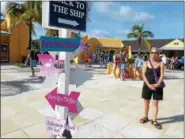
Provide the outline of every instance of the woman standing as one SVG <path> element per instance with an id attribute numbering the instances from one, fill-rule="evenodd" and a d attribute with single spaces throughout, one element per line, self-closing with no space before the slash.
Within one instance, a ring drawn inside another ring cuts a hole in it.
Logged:
<path id="1" fill-rule="evenodd" d="M 160 86 L 163 81 L 164 73 L 164 66 L 163 62 L 160 62 L 158 61 L 159 53 L 156 47 L 152 47 L 151 49 L 150 56 L 150 60 L 146 61 L 143 66 L 142 76 L 143 76 L 144 83 L 142 93 L 142 97 L 144 100 L 144 117 L 141 119 L 140 120 L 141 123 L 145 123 L 149 121 L 148 117 L 149 107 L 150 100 L 153 95 L 153 102 L 152 100 L 153 110 L 153 119 L 151 123 L 153 125 L 158 129 L 162 129 L 162 126 L 157 122 L 158 108 L 158 104 L 159 100 L 163 100 L 163 88 L 161 87 Z M 157 78 L 159 78 L 159 79 L 156 83 L 154 72 L 156 73 Z"/>

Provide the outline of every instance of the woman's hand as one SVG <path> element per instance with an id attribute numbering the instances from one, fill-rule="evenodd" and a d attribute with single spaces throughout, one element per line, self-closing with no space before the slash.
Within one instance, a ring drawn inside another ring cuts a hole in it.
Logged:
<path id="1" fill-rule="evenodd" d="M 155 89 L 154 84 L 150 84 L 146 85 L 152 90 L 155 90 L 156 88 Z"/>
<path id="2" fill-rule="evenodd" d="M 154 89 L 155 88 L 158 88 L 159 86 L 159 84 L 153 84 Z"/>

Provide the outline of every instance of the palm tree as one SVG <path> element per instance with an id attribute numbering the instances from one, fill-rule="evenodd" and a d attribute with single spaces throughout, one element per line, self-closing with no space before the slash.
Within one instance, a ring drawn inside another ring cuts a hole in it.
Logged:
<path id="1" fill-rule="evenodd" d="M 147 39 L 149 37 L 154 37 L 153 33 L 150 31 L 144 30 L 144 24 L 140 25 L 142 26 L 136 25 L 135 24 L 132 28 L 132 32 L 127 34 L 128 39 L 129 38 L 133 38 L 137 39 L 139 46 L 139 51 L 138 51 L 140 55 L 141 40 L 142 41 L 143 39 L 148 46 L 149 44 L 149 43 Z"/>
<path id="2" fill-rule="evenodd" d="M 13 27 L 21 23 L 26 24 L 29 29 L 29 40 L 28 45 L 29 43 L 29 48 L 31 48 L 32 36 L 36 34 L 34 28 L 34 24 L 32 23 L 36 22 L 40 24 L 41 24 L 41 10 L 42 12 L 41 5 L 41 1 L 28 1 L 21 3 L 21 4 L 13 2 L 9 3 L 7 7 L 7 14 L 10 18 L 11 22 L 9 23 L 11 23 L 10 27 Z"/>

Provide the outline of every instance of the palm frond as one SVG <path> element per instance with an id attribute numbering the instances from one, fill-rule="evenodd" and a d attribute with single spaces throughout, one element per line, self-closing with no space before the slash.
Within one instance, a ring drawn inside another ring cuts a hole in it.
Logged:
<path id="1" fill-rule="evenodd" d="M 149 37 L 154 37 L 154 34 L 150 31 L 143 31 L 143 36 L 144 38 Z"/>
<path id="2" fill-rule="evenodd" d="M 137 29 L 139 31 L 140 30 L 140 26 L 139 25 L 135 25 L 132 27 L 132 31 L 135 32 Z"/>
<path id="3" fill-rule="evenodd" d="M 127 37 L 130 38 L 137 38 L 137 36 L 138 38 L 137 33 L 131 33 L 127 34 Z"/>
<path id="4" fill-rule="evenodd" d="M 140 32 L 143 32 L 144 27 L 144 23 L 143 23 L 140 28 Z"/>

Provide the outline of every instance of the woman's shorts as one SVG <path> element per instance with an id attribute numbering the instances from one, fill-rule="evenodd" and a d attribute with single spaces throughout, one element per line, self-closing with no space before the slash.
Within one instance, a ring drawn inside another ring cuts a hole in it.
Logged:
<path id="1" fill-rule="evenodd" d="M 153 100 L 163 100 L 163 88 L 157 88 L 155 91 L 148 88 L 146 84 L 144 84 L 143 87 L 142 94 L 142 98 L 146 100 L 150 100 L 153 96 Z"/>
<path id="2" fill-rule="evenodd" d="M 125 73 L 126 68 L 126 64 L 121 64 L 121 72 L 124 73 Z"/>
<path id="3" fill-rule="evenodd" d="M 36 67 L 36 60 L 30 60 L 30 66 L 31 68 Z"/>

